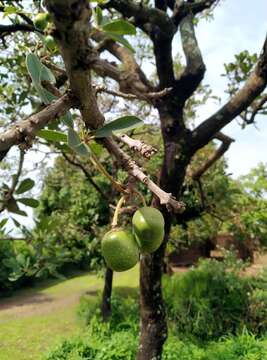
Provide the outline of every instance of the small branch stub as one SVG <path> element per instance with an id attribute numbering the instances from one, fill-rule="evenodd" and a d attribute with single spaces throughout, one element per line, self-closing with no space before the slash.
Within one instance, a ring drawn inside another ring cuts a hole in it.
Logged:
<path id="1" fill-rule="evenodd" d="M 138 180 L 145 184 L 152 193 L 159 198 L 161 204 L 166 206 L 169 211 L 173 211 L 175 213 L 179 213 L 183 212 L 185 207 L 183 203 L 178 201 L 169 193 L 167 193 L 163 190 L 156 184 L 145 174 L 143 172 L 135 162 L 135 161 L 130 158 L 122 149 L 109 138 L 103 139 L 103 143 L 109 152 L 115 156 L 120 163 L 123 168 L 131 175 Z"/>
<path id="2" fill-rule="evenodd" d="M 134 151 L 138 152 L 145 158 L 150 159 L 153 155 L 157 153 L 157 149 L 150 145 L 144 143 L 144 142 L 137 139 L 133 139 L 127 135 L 125 134 L 121 134 L 123 135 L 116 135 L 115 138 L 124 143 L 131 149 Z"/>

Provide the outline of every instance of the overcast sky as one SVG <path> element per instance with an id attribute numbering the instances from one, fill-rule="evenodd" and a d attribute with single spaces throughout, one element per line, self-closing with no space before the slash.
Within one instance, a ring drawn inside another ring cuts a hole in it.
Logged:
<path id="1" fill-rule="evenodd" d="M 234 60 L 234 55 L 246 49 L 252 52 L 260 53 L 267 31 L 267 0 L 222 0 L 221 5 L 217 7 L 214 13 L 214 20 L 208 22 L 203 20 L 198 26 L 196 31 L 207 69 L 204 83 L 210 84 L 216 95 L 225 99 L 227 95 L 223 92 L 226 88 L 227 79 L 220 76 L 224 71 L 223 64 Z M 267 163 L 267 116 L 257 118 L 257 129 L 253 126 L 249 126 L 243 131 L 235 121 L 224 129 L 224 132 L 232 137 L 236 140 L 227 153 L 227 157 L 229 162 L 230 171 L 236 177 L 249 171 L 249 169 L 259 162 Z M 202 120 L 213 113 L 217 107 L 214 103 L 214 106 L 205 107 L 199 115 Z"/>

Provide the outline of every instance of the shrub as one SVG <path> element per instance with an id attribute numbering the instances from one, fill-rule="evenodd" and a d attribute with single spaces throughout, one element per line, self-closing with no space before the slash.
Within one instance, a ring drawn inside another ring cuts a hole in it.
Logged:
<path id="1" fill-rule="evenodd" d="M 267 326 L 267 288 L 266 290 L 260 289 L 255 289 L 251 294 L 249 299 L 248 316 L 248 323 L 247 325 L 251 331 L 256 330 L 257 330 L 258 333 L 262 333 L 266 332 Z"/>
<path id="2" fill-rule="evenodd" d="M 255 338 L 255 336 L 245 331 L 245 332 L 237 337 L 232 336 L 222 340 L 218 343 L 214 343 L 209 346 L 207 350 L 206 354 L 203 360 L 265 360 L 267 357 L 267 346 L 266 342 Z"/>
<path id="3" fill-rule="evenodd" d="M 139 325 L 139 306 L 137 298 L 137 292 L 133 288 L 129 294 L 129 288 L 122 288 L 120 289 L 114 289 L 111 301 L 112 313 L 109 321 L 109 325 L 111 330 L 115 329 L 116 331 L 121 330 L 125 330 L 130 328 L 136 332 L 138 331 Z M 101 293 L 96 297 L 86 296 L 82 296 L 78 310 L 78 315 L 86 324 L 90 324 L 91 320 L 95 317 L 100 321 L 101 321 L 100 305 L 101 301 Z"/>
<path id="4" fill-rule="evenodd" d="M 87 334 L 82 338 L 79 337 L 73 340 L 68 341 L 66 340 L 53 351 L 44 358 L 47 360 L 79 360 L 83 359 L 90 360 L 134 360 L 135 358 L 137 346 L 137 336 L 131 331 L 112 331 L 112 330 L 109 324 L 101 323 L 95 316 L 91 321 Z"/>
<path id="5" fill-rule="evenodd" d="M 130 328 L 126 331 L 111 331 L 109 324 L 101 324 L 98 320 L 93 319 L 86 335 L 82 338 L 79 337 L 72 340 L 65 340 L 53 351 L 45 357 L 45 360 L 134 360 L 136 355 L 138 341 L 135 333 Z M 213 342 L 205 346 L 197 345 L 189 341 L 182 341 L 171 333 L 164 347 L 162 360 L 258 360 L 265 360 L 267 357 L 267 341 L 257 339 L 252 335 L 247 332 L 237 336 L 232 336 L 221 339 L 218 343 Z"/>
<path id="6" fill-rule="evenodd" d="M 10 295 L 11 291 L 32 282 L 33 272 L 32 273 L 33 267 L 34 256 L 29 245 L 23 242 L 19 241 L 0 241 L 0 295 Z"/>
<path id="7" fill-rule="evenodd" d="M 173 277 L 164 279 L 164 295 L 167 307 L 167 313 L 170 320 L 178 333 L 191 337 L 195 337 L 201 341 L 216 339 L 223 335 L 231 333 L 236 334 L 248 322 L 247 315 L 249 306 L 251 287 L 249 279 L 240 277 L 237 269 L 229 269 L 227 262 L 218 262 L 214 260 L 204 260 L 200 262 L 199 266 L 183 275 L 174 275 Z M 258 330 L 256 324 L 254 330 Z"/>

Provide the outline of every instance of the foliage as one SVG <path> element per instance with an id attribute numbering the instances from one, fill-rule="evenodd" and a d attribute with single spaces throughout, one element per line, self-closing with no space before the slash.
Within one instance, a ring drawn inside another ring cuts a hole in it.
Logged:
<path id="1" fill-rule="evenodd" d="M 82 298 L 79 309 L 79 315 L 88 322 L 88 326 L 87 331 L 81 336 L 68 340 L 63 341 L 56 349 L 51 351 L 45 358 L 47 360 L 67 360 L 80 359 L 130 360 L 135 358 L 137 341 L 138 327 L 138 307 L 136 299 L 136 291 L 129 296 L 129 292 L 116 291 L 112 301 L 112 307 L 113 311 L 109 323 L 102 323 L 100 320 L 100 313 L 97 307 L 99 308 L 100 298 L 94 298 L 91 296 L 86 296 Z M 179 336 L 172 325 L 170 329 L 170 335 L 164 347 L 163 360 L 176 360 L 179 355 L 179 359 L 184 360 L 263 360 L 267 354 L 267 341 L 260 340 L 245 330 L 237 336 L 231 335 L 221 338 L 218 342 L 202 343 L 202 339 L 198 339 L 198 343 L 193 342 L 188 338 L 184 337 L 184 333 Z M 172 303 L 177 293 L 167 298 L 167 304 Z M 165 284 L 165 292 L 170 290 L 170 286 Z M 214 276 L 218 281 L 218 287 L 221 283 L 216 275 L 219 271 Z M 227 310 L 224 315 L 229 316 L 229 312 Z"/>
<path id="2" fill-rule="evenodd" d="M 223 339 L 217 343 L 212 343 L 205 347 L 199 346 L 187 341 L 183 341 L 172 335 L 168 339 L 164 347 L 162 360 L 175 360 L 179 357 L 179 360 L 263 360 L 267 355 L 267 340 L 257 340 L 252 334 L 245 333 L 235 337 L 233 336 Z M 66 340 L 47 356 L 45 360 L 80 360 L 84 359 L 89 360 L 97 359 L 114 360 L 130 360 L 135 359 L 136 339 L 134 335 L 130 330 L 126 331 L 120 331 L 113 333 L 108 337 L 105 333 L 105 325 L 97 324 L 97 333 L 93 333 L 89 332 L 85 337 L 72 340 Z"/>
<path id="3" fill-rule="evenodd" d="M 56 266 L 59 270 L 66 263 L 80 264 L 82 266 L 94 268 L 102 264 L 102 259 L 100 255 L 100 237 L 109 221 L 109 211 L 108 204 L 86 179 L 80 171 L 68 166 L 63 158 L 58 158 L 53 169 L 46 177 L 42 194 L 40 198 L 40 205 L 37 211 L 38 220 L 37 225 L 32 235 L 38 256 L 44 262 L 52 263 L 56 261 Z M 101 177 L 94 179 L 104 191 L 108 191 L 108 187 L 106 181 Z"/>
<path id="4" fill-rule="evenodd" d="M 266 167 L 264 164 L 260 164 L 245 175 L 236 180 L 231 178 L 227 174 L 227 165 L 224 159 L 221 159 L 202 177 L 202 197 L 204 197 L 204 207 L 202 208 L 202 203 L 201 195 L 198 184 L 189 180 L 185 185 L 184 189 L 183 198 L 187 206 L 188 218 L 186 212 L 182 226 L 179 224 L 173 227 L 171 234 L 171 245 L 177 248 L 187 247 L 194 243 L 203 243 L 220 233 L 232 233 L 237 241 L 245 241 L 251 239 L 260 245 L 265 246 L 267 242 L 266 216 L 267 212 L 266 187 L 267 189 Z M 203 148 L 195 162 L 200 161 L 203 156 L 207 156 L 210 150 Z"/>
<path id="5" fill-rule="evenodd" d="M 11 241 L 5 240 L 0 242 L 0 295 L 6 295 L 10 294 L 11 290 L 17 289 L 22 286 L 31 283 L 33 279 L 33 271 L 34 255 L 31 247 L 26 244 L 22 241 Z"/>
<path id="6" fill-rule="evenodd" d="M 248 328 L 256 334 L 264 333 L 267 329 L 266 324 L 266 290 L 259 290 L 259 284 L 257 285 L 247 277 L 240 277 L 239 273 L 242 268 L 232 261 L 218 262 L 215 260 L 202 260 L 197 268 L 191 270 L 183 275 L 178 275 L 164 279 L 164 294 L 169 320 L 177 333 L 190 338 L 196 338 L 201 341 L 216 339 L 227 334 L 237 334 L 244 326 Z M 266 277 L 262 283 L 266 283 Z"/>
<path id="7" fill-rule="evenodd" d="M 53 169 L 45 177 L 42 194 L 39 200 L 39 206 L 36 210 L 36 227 L 30 232 L 25 230 L 24 237 L 30 239 L 30 244 L 25 243 L 23 251 L 17 244 L 15 253 L 12 257 L 10 253 L 13 249 L 14 243 L 6 241 L 5 249 L 3 249 L 4 265 L 2 265 L 1 282 L 7 288 L 13 289 L 24 283 L 21 279 L 34 277 L 41 278 L 46 278 L 50 276 L 60 277 L 72 264 L 84 268 L 99 269 L 103 263 L 100 251 L 100 237 L 109 221 L 109 209 L 108 204 L 86 179 L 80 171 L 68 166 L 62 158 L 58 158 Z M 105 180 L 100 176 L 94 179 L 104 191 L 108 191 L 108 186 Z"/>

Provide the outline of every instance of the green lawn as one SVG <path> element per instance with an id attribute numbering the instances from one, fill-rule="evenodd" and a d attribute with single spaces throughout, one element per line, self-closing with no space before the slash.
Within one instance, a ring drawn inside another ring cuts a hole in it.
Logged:
<path id="1" fill-rule="evenodd" d="M 26 360 L 31 359 L 38 360 L 42 358 L 43 353 L 53 346 L 63 338 L 77 334 L 82 330 L 82 326 L 79 322 L 76 313 L 77 306 L 79 302 L 79 297 L 87 291 L 93 294 L 95 290 L 102 289 L 103 281 L 100 277 L 86 273 L 63 281 L 49 281 L 37 287 L 17 292 L 13 297 L 6 299 L 0 301 L 0 360 Z M 116 273 L 114 279 L 114 287 L 136 287 L 138 284 L 138 267 L 136 267 L 128 272 Z M 8 303 L 12 304 L 12 308 L 8 309 L 2 309 L 1 305 Z M 19 305 L 27 303 L 26 309 L 22 311 Z"/>

